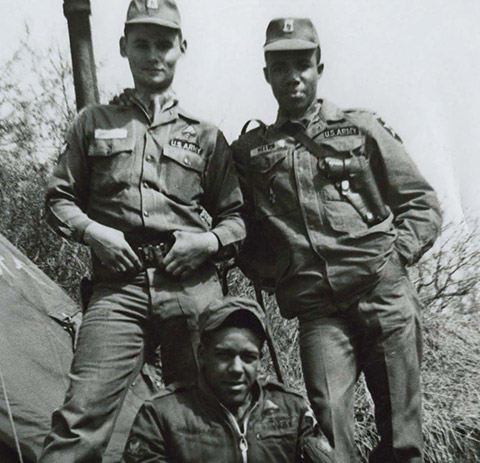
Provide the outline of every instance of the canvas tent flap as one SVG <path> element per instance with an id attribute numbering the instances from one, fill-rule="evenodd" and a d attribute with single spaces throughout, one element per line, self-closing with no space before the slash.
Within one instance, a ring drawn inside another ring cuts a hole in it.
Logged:
<path id="1" fill-rule="evenodd" d="M 0 234 L 0 370 L 4 383 L 0 389 L 0 451 L 8 449 L 15 451 L 15 443 L 11 420 L 8 411 L 8 404 L 13 414 L 13 421 L 21 446 L 22 455 L 25 462 L 35 462 L 39 454 L 45 437 L 50 427 L 52 412 L 62 404 L 68 384 L 68 375 L 73 355 L 73 340 L 68 328 L 71 324 L 80 321 L 80 310 L 67 294 Z M 139 407 L 148 394 L 140 377 L 136 387 L 129 392 L 110 446 L 114 451 L 106 461 L 119 461 L 129 427 Z"/>

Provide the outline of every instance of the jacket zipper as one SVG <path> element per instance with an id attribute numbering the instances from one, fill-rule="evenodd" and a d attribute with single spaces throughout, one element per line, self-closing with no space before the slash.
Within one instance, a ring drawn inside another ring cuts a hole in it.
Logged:
<path id="1" fill-rule="evenodd" d="M 222 405 L 221 405 L 227 415 L 228 421 L 239 439 L 239 447 L 242 457 L 242 463 L 248 463 L 248 451 L 249 445 L 246 437 L 247 433 L 249 419 L 251 414 L 256 407 L 258 403 L 257 401 L 247 414 L 243 423 L 243 432 L 237 421 L 231 412 Z"/>

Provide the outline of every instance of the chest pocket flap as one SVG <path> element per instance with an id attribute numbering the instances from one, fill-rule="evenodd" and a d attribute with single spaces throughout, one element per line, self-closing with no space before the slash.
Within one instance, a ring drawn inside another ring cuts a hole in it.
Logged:
<path id="1" fill-rule="evenodd" d="M 253 170 L 259 172 L 267 172 L 280 163 L 286 158 L 288 152 L 288 148 L 282 148 L 274 151 L 265 153 L 259 154 L 250 158 L 250 165 Z"/>
<path id="2" fill-rule="evenodd" d="M 170 145 L 166 145 L 163 150 L 163 155 L 168 158 L 172 160 L 186 168 L 199 172 L 203 172 L 205 163 L 205 157 L 199 154 L 184 149 L 178 148 Z"/>
<path id="3" fill-rule="evenodd" d="M 122 152 L 133 152 L 135 142 L 133 138 L 113 138 L 111 139 L 94 139 L 93 143 L 89 147 L 88 155 L 91 157 L 107 157 Z"/>

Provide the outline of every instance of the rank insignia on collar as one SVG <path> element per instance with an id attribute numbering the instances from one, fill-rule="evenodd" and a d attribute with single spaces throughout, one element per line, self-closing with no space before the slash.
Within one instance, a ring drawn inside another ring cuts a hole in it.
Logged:
<path id="1" fill-rule="evenodd" d="M 290 33 L 294 32 L 294 20 L 292 19 L 286 19 L 284 23 L 283 32 Z"/>

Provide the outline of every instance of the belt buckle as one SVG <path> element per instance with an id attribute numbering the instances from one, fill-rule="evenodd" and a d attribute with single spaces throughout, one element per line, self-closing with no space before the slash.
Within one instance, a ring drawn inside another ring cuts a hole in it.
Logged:
<path id="1" fill-rule="evenodd" d="M 146 268 L 156 268 L 163 269 L 164 265 L 163 260 L 168 250 L 167 247 L 167 243 L 161 242 L 157 244 L 150 244 L 139 246 L 137 249 Z"/>

